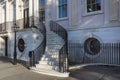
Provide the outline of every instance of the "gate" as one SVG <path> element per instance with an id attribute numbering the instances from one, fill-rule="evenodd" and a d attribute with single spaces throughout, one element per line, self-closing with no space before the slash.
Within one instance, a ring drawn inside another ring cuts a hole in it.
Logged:
<path id="1" fill-rule="evenodd" d="M 100 44 L 100 51 L 97 53 L 96 54 L 91 52 L 91 53 L 85 49 L 85 44 L 82 44 L 76 41 L 72 42 L 73 41 L 69 41 L 69 45 L 68 43 L 69 49 L 68 47 L 69 53 L 69 63 L 72 64 L 90 64 L 95 65 L 93 64 L 104 65 L 115 65 L 119 66 L 120 64 L 120 43 L 104 43 Z"/>

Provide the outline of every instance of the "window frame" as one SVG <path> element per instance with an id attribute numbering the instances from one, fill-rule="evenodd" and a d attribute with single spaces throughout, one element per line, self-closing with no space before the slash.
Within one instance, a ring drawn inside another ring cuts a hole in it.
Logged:
<path id="1" fill-rule="evenodd" d="M 91 37 L 89 38 L 87 38 L 84 43 L 84 50 L 87 54 L 92 56 L 97 55 L 101 52 L 101 44 L 100 40 L 96 39 L 98 38 Z M 95 46 L 96 44 L 95 43 L 97 43 L 97 49 Z M 94 45 L 93 44 L 94 41 Z M 97 50 L 97 51 L 96 52 L 96 50 Z"/>
<path id="2" fill-rule="evenodd" d="M 60 16 L 59 9 L 59 0 L 57 0 L 57 19 L 60 20 L 66 20 L 68 17 L 68 0 L 67 1 L 66 5 L 67 11 L 67 15 L 64 17 L 60 17 L 59 14 Z"/>
<path id="3" fill-rule="evenodd" d="M 87 0 L 84 0 L 84 12 L 83 16 L 90 15 L 103 13 L 103 8 L 104 4 L 103 6 L 103 0 L 100 0 L 101 4 L 100 3 L 101 9 L 101 10 L 91 12 L 87 12 Z"/>

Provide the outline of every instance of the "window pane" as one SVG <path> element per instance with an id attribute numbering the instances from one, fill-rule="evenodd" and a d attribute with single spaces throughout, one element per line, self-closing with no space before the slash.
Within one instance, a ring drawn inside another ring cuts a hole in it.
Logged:
<path id="1" fill-rule="evenodd" d="M 45 0 L 40 0 L 40 5 L 44 6 L 45 4 Z"/>
<path id="2" fill-rule="evenodd" d="M 62 0 L 59 0 L 59 5 L 63 4 L 62 3 Z"/>
<path id="3" fill-rule="evenodd" d="M 87 0 L 87 4 L 91 4 L 91 0 Z"/>
<path id="4" fill-rule="evenodd" d="M 66 3 L 67 5 L 67 0 L 63 0 L 65 5 Z"/>
<path id="5" fill-rule="evenodd" d="M 59 18 L 63 17 L 62 16 L 62 7 L 59 7 Z"/>
<path id="6" fill-rule="evenodd" d="M 87 12 L 92 12 L 93 10 L 92 9 L 92 5 L 88 5 L 87 8 Z"/>
<path id="7" fill-rule="evenodd" d="M 101 10 L 101 6 L 98 2 L 96 5 L 97 6 L 97 10 Z"/>
<path id="8" fill-rule="evenodd" d="M 65 4 L 63 7 L 63 16 L 61 17 L 66 17 L 67 15 L 67 10 L 66 12 L 67 6 Z"/>
<path id="9" fill-rule="evenodd" d="M 92 3 L 95 3 L 96 1 L 97 0 L 92 0 Z"/>
<path id="10" fill-rule="evenodd" d="M 67 0 L 59 0 L 59 7 L 58 5 L 59 11 L 59 18 L 66 17 L 67 17 Z"/>
<path id="11" fill-rule="evenodd" d="M 101 0 L 96 0 L 96 3 L 101 3 Z"/>
<path id="12" fill-rule="evenodd" d="M 95 11 L 97 11 L 96 4 L 93 4 L 92 10 Z"/>
<path id="13" fill-rule="evenodd" d="M 87 12 L 90 12 L 97 11 L 101 10 L 101 2 L 100 1 L 102 0 L 87 0 Z"/>

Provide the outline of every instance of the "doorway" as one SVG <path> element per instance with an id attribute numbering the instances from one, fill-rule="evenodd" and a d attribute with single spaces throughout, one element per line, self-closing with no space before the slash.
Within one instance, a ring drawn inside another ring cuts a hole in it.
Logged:
<path id="1" fill-rule="evenodd" d="M 8 37 L 4 36 L 5 37 L 0 37 L 0 56 L 4 56 L 8 57 Z"/>
<path id="2" fill-rule="evenodd" d="M 29 28 L 29 8 L 25 8 L 27 9 L 24 9 L 24 28 Z"/>

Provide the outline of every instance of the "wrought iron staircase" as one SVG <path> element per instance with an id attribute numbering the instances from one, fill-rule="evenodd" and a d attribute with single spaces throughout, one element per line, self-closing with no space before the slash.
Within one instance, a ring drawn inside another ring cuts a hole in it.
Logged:
<path id="1" fill-rule="evenodd" d="M 63 77 L 67 77 L 69 76 L 68 67 L 68 57 L 67 48 L 68 50 L 67 45 L 67 31 L 63 28 L 62 27 L 62 26 L 53 21 L 50 21 L 50 29 L 49 33 L 46 34 L 46 38 L 47 36 L 46 41 L 47 39 L 46 44 L 45 54 L 42 57 L 38 64 L 35 65 L 35 67 L 31 67 L 31 69 L 32 71 L 44 74 L 55 76 Z"/>
<path id="2" fill-rule="evenodd" d="M 43 37 L 43 39 L 40 45 L 35 49 L 34 50 L 29 52 L 30 62 L 30 66 L 35 66 L 35 64 L 36 64 L 40 61 L 42 57 L 45 52 L 46 42 L 46 30 L 45 25 L 41 22 L 40 21 L 39 26 L 35 27 L 37 26 L 33 27 L 37 29 L 42 33 Z"/>

